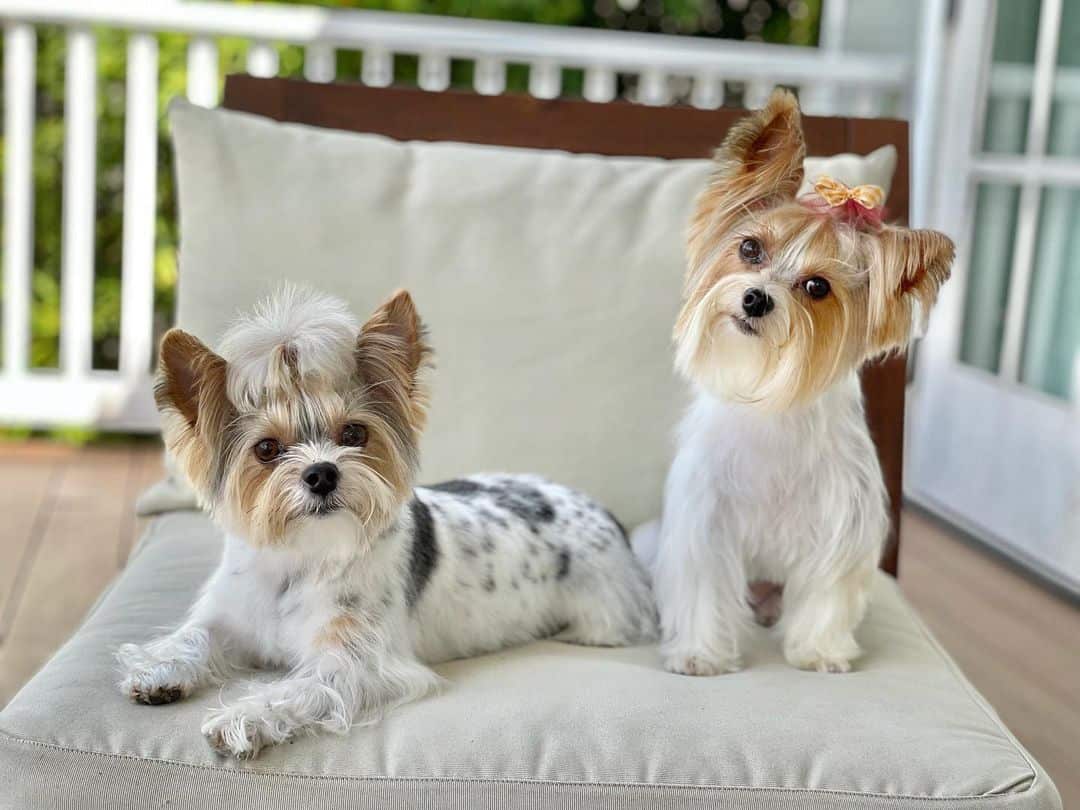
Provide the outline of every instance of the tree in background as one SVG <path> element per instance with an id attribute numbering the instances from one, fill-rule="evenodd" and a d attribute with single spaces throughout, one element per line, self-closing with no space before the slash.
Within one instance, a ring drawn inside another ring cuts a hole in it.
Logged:
<path id="1" fill-rule="evenodd" d="M 491 19 L 805 45 L 816 45 L 822 0 L 276 0 L 300 4 Z M 35 134 L 35 217 L 31 365 L 40 369 L 59 365 L 61 192 L 63 164 L 64 29 L 45 26 L 38 29 L 37 80 L 37 124 Z M 120 313 L 126 36 L 114 30 L 99 30 L 98 35 L 98 122 L 93 361 L 96 369 L 117 367 Z M 162 33 L 159 40 L 159 150 L 155 274 L 155 325 L 159 335 L 171 322 L 174 304 L 177 234 L 172 151 L 164 113 L 170 99 L 185 92 L 187 37 Z M 218 40 L 221 75 L 244 70 L 245 41 L 225 38 Z M 281 76 L 301 76 L 303 71 L 303 49 L 291 46 L 279 46 Z M 336 62 L 339 79 L 359 77 L 363 53 L 340 51 Z M 396 80 L 413 84 L 417 70 L 417 58 L 405 55 L 395 58 Z M 527 67 L 510 65 L 507 75 L 507 92 L 523 92 L 527 86 Z M 566 70 L 563 79 L 563 95 L 581 95 L 582 71 Z M 454 62 L 451 82 L 464 87 L 472 84 L 472 64 Z M 620 92 L 632 92 L 634 77 L 621 77 Z"/>

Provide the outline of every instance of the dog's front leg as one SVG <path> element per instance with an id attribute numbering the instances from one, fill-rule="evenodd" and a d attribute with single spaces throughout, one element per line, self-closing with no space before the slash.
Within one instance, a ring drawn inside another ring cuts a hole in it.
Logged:
<path id="1" fill-rule="evenodd" d="M 136 702 L 151 705 L 170 703 L 187 697 L 201 687 L 220 682 L 232 669 L 227 653 L 229 645 L 227 631 L 211 594 L 213 579 L 190 611 L 184 623 L 174 631 L 142 645 L 126 644 L 117 649 L 116 656 L 123 673 L 119 689 Z"/>
<path id="2" fill-rule="evenodd" d="M 282 743 L 301 733 L 321 731 L 343 734 L 355 723 L 375 723 L 388 708 L 420 698 L 436 689 L 440 681 L 436 674 L 403 650 L 388 650 L 379 640 L 381 632 L 353 635 L 340 626 L 333 628 L 329 637 L 320 638 L 310 656 L 285 679 L 267 684 L 254 684 L 248 694 L 211 712 L 204 721 L 202 732 L 212 747 L 221 754 L 244 758 L 255 757 L 263 747 Z"/>
<path id="3" fill-rule="evenodd" d="M 742 667 L 739 639 L 743 627 L 748 623 L 749 611 L 745 598 L 745 584 L 741 577 L 731 577 L 719 570 L 712 560 L 701 560 L 681 548 L 662 553 L 658 561 L 654 586 L 660 607 L 663 642 L 661 648 L 665 668 L 672 672 L 689 675 L 713 675 L 738 671 Z"/>
<path id="4" fill-rule="evenodd" d="M 683 465 L 678 458 L 669 478 L 654 570 L 654 588 L 660 613 L 663 641 L 661 649 L 665 668 L 673 672 L 690 675 L 714 675 L 741 669 L 739 638 L 752 619 L 746 600 L 746 578 L 738 546 L 726 537 L 714 488 L 688 472 L 692 465 Z"/>
<path id="5" fill-rule="evenodd" d="M 847 672 L 861 652 L 853 633 L 864 616 L 877 555 L 868 555 L 838 576 L 823 576 L 818 573 L 796 572 L 785 587 L 784 598 L 788 607 L 782 620 L 785 658 L 791 665 L 803 669 L 836 673 Z"/>
<path id="6" fill-rule="evenodd" d="M 170 703 L 188 697 L 199 688 L 220 681 L 225 670 L 223 645 L 220 631 L 211 625 L 189 620 L 175 631 L 143 645 L 125 644 L 118 649 L 116 655 L 124 673 L 120 685 L 121 691 L 136 702 L 151 705 Z"/>

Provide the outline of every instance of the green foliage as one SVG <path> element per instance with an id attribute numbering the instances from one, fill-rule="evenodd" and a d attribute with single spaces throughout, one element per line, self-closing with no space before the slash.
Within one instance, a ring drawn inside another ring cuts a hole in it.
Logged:
<path id="1" fill-rule="evenodd" d="M 822 0 L 755 0 L 745 12 L 746 4 L 700 0 L 645 0 L 629 12 L 611 0 L 283 0 L 313 5 L 568 25 L 755 39 L 796 44 L 814 44 Z M 31 366 L 38 368 L 58 367 L 61 323 L 61 253 L 65 30 L 44 25 L 38 29 L 37 72 L 37 118 L 34 140 L 34 265 L 32 283 Z M 98 110 L 93 322 L 95 368 L 117 367 L 121 296 L 124 118 L 127 35 L 102 28 L 97 33 L 97 100 Z M 159 335 L 171 322 L 177 273 L 177 231 L 173 157 L 165 114 L 169 100 L 185 93 L 187 36 L 160 34 L 159 43 L 159 120 L 155 267 L 155 330 Z M 221 75 L 243 71 L 247 45 L 242 39 L 218 39 Z M 281 76 L 302 76 L 304 53 L 298 46 L 278 46 Z M 359 77 L 364 56 L 355 51 L 341 51 L 336 58 L 339 78 Z M 417 57 L 401 54 L 395 58 L 395 79 L 406 84 L 416 82 Z M 520 92 L 527 88 L 528 68 L 513 64 L 507 70 L 507 91 Z M 564 70 L 563 94 L 580 96 L 583 79 L 581 70 Z M 471 85 L 472 64 L 456 60 L 452 65 L 452 83 L 457 86 Z"/>
<path id="2" fill-rule="evenodd" d="M 59 338 L 61 326 L 62 190 L 64 151 L 64 95 L 66 40 L 63 28 L 44 26 L 38 28 L 36 114 L 34 141 L 34 260 L 31 313 L 31 367 L 54 368 L 59 365 Z M 121 298 L 122 228 L 126 58 L 127 35 L 114 29 L 95 30 L 97 42 L 97 124 L 93 327 L 93 367 L 109 370 L 117 367 Z M 185 92 L 187 37 L 171 34 L 159 35 L 159 100 L 158 173 L 155 266 L 155 328 L 160 334 L 170 323 L 174 306 L 177 241 L 173 159 L 165 114 L 169 100 Z M 247 43 L 236 38 L 219 41 L 222 73 L 242 70 Z M 284 48 L 282 64 L 295 76 L 302 65 L 302 51 Z"/>

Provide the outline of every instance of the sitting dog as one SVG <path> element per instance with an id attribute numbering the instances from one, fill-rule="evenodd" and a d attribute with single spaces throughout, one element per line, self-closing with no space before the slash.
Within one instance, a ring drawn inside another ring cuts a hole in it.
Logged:
<path id="1" fill-rule="evenodd" d="M 143 646 L 126 645 L 119 650 L 123 692 L 142 704 L 179 701 L 205 685 L 220 683 L 243 667 L 286 667 L 284 679 L 250 686 L 248 694 L 208 714 L 201 732 L 223 754 L 248 757 L 307 730 L 345 731 L 355 722 L 374 722 L 387 708 L 420 698 L 437 687 L 440 679 L 426 664 L 487 652 L 546 636 L 589 645 L 626 645 L 655 638 L 656 616 L 648 581 L 615 518 L 587 496 L 535 476 L 482 475 L 414 489 L 419 440 L 426 414 L 425 372 L 430 354 L 411 296 L 399 291 L 359 329 L 342 301 L 308 291 L 287 289 L 238 322 L 223 339 L 220 357 L 188 333 L 173 329 L 162 340 L 155 398 L 164 418 L 164 440 L 225 535 L 224 556 L 180 628 Z"/>
<path id="2" fill-rule="evenodd" d="M 775 619 L 780 607 L 776 587 L 757 587 L 748 601 L 749 583 L 783 584 L 781 629 L 785 656 L 792 666 L 826 672 L 846 672 L 860 652 L 853 633 L 864 614 L 871 581 L 889 531 L 887 498 L 875 448 L 866 424 L 858 373 L 864 362 L 905 347 L 949 275 L 955 248 L 944 234 L 883 225 L 882 190 L 868 185 L 852 189 L 827 178 L 819 178 L 813 195 L 797 197 L 803 179 L 804 141 L 798 107 L 792 94 L 778 90 L 762 110 L 737 122 L 716 154 L 713 175 L 697 202 L 688 237 L 688 273 L 675 332 L 677 369 L 695 385 L 696 397 L 679 429 L 677 453 L 667 479 L 662 519 L 634 534 L 635 549 L 651 569 L 661 618 L 662 650 L 667 670 L 692 675 L 711 675 L 740 669 L 740 636 L 756 608 L 764 625 Z"/>

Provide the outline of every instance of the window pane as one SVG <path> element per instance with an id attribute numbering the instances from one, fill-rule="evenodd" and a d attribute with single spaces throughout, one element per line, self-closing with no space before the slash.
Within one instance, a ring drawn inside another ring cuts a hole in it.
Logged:
<path id="1" fill-rule="evenodd" d="M 966 294 L 964 326 L 961 344 L 960 361 L 994 373 L 998 371 L 1019 198 L 1019 187 L 996 184 L 981 184 L 977 192 L 972 247 Z"/>
<path id="2" fill-rule="evenodd" d="M 1047 188 L 1042 196 L 1036 253 L 1025 330 L 1025 338 L 1021 372 L 1021 381 L 1052 395 L 1080 400 L 1080 390 L 1073 389 L 1080 381 L 1075 379 L 1080 348 L 1080 188 Z"/>
<path id="3" fill-rule="evenodd" d="M 1048 144 L 1048 151 L 1051 155 L 1080 157 L 1080 1 L 1068 0 L 1064 4 L 1059 38 L 1058 53 Z"/>
<path id="4" fill-rule="evenodd" d="M 983 150 L 987 152 L 1008 153 L 1022 153 L 1025 149 L 1032 88 L 1039 13 L 1039 0 L 1011 0 L 998 4 L 984 133 Z"/>

